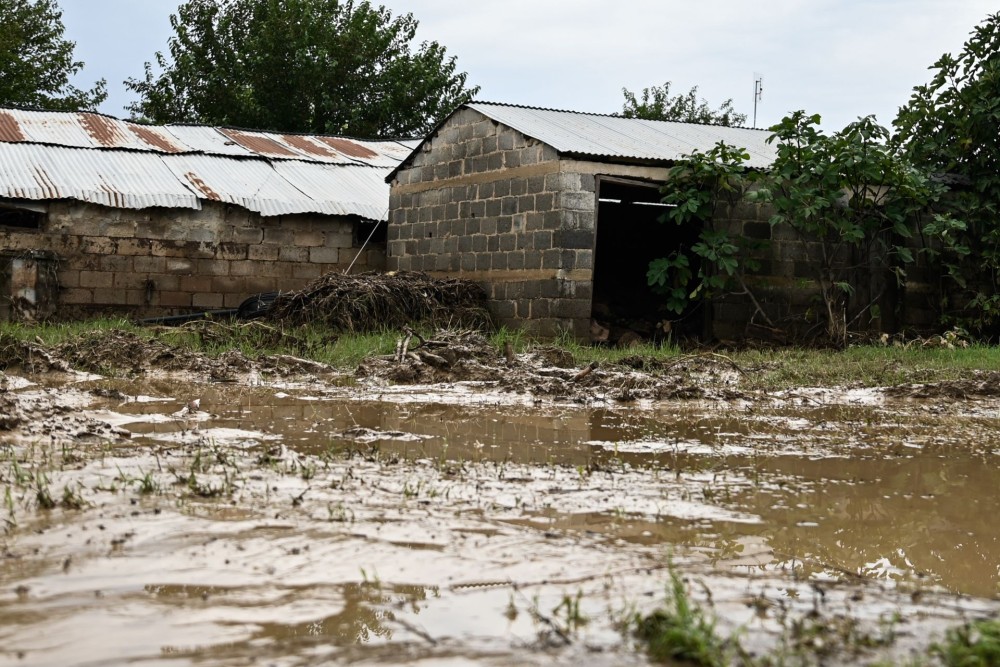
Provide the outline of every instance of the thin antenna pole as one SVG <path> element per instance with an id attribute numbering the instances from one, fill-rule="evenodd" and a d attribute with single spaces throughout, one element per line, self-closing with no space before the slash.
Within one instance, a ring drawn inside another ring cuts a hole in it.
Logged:
<path id="1" fill-rule="evenodd" d="M 758 74 L 755 73 L 754 88 L 754 100 L 753 123 L 753 128 L 756 129 L 757 119 L 757 110 L 758 102 L 761 98 L 762 94 L 762 77 Z"/>

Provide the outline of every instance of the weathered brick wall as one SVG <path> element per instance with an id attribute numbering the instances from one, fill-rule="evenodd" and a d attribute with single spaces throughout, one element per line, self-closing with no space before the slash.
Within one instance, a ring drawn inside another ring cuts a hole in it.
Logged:
<path id="1" fill-rule="evenodd" d="M 360 251 L 355 245 L 354 223 L 351 219 L 304 215 L 265 218 L 238 207 L 204 201 L 202 211 L 174 209 L 113 209 L 76 202 L 51 202 L 38 230 L 0 228 L 0 246 L 9 252 L 46 249 L 58 256 L 59 301 L 56 318 L 70 318 L 99 313 L 123 312 L 139 317 L 236 307 L 248 296 L 260 292 L 297 290 L 326 272 L 345 269 Z M 381 243 L 364 250 L 355 264 L 354 271 L 384 269 L 385 251 Z"/>

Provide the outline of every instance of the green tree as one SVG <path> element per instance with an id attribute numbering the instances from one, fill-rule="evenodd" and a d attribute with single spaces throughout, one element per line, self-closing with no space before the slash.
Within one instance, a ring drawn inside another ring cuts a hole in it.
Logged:
<path id="1" fill-rule="evenodd" d="M 157 122 L 185 122 L 232 125 L 261 129 L 352 135 L 367 138 L 420 135 L 428 131 L 444 115 L 479 91 L 465 86 L 467 74 L 456 72 L 456 62 L 438 42 L 423 42 L 415 51 L 411 46 L 418 24 L 411 14 L 394 17 L 386 8 L 352 0 L 187 0 L 170 19 L 175 35 L 169 41 L 170 59 L 157 52 L 158 76 L 146 62 L 144 80 L 130 79 L 125 84 L 141 98 L 127 108 L 136 115 Z"/>
<path id="2" fill-rule="evenodd" d="M 55 0 L 0 0 L 0 105 L 32 107 L 55 110 L 93 110 L 107 98 L 106 83 L 102 78 L 90 91 L 81 90 L 69 84 L 70 77 L 81 71 L 84 66 L 83 62 L 73 60 L 74 43 L 63 38 L 64 30 L 62 15 Z"/>
<path id="3" fill-rule="evenodd" d="M 834 344 L 845 346 L 850 326 L 879 316 L 879 302 L 889 289 L 905 281 L 907 266 L 915 260 L 911 239 L 922 215 L 940 194 L 940 188 L 924 172 L 914 168 L 888 141 L 889 131 L 875 123 L 870 115 L 829 136 L 818 129 L 819 117 L 798 110 L 773 127 L 769 141 L 776 144 L 776 159 L 765 173 L 745 169 L 746 151 L 720 144 L 707 153 L 692 153 L 672 169 L 663 189 L 663 201 L 673 207 L 665 218 L 679 224 L 701 224 L 700 240 L 689 249 L 650 263 L 648 282 L 666 295 L 667 307 L 679 313 L 694 299 L 729 293 L 742 294 L 754 304 L 755 312 L 771 324 L 752 290 L 752 273 L 758 268 L 763 249 L 746 238 L 739 227 L 726 225 L 734 209 L 741 201 L 767 205 L 771 210 L 770 224 L 792 231 L 798 247 L 783 241 L 781 262 L 794 255 L 798 266 L 809 270 L 818 290 L 827 338 Z"/>
<path id="4" fill-rule="evenodd" d="M 863 318 L 877 319 L 880 313 L 879 302 L 892 285 L 885 276 L 893 274 L 896 286 L 905 282 L 905 266 L 915 261 L 913 250 L 906 240 L 913 236 L 917 219 L 941 193 L 926 173 L 913 167 L 889 141 L 889 130 L 875 123 L 873 115 L 862 118 L 830 136 L 817 129 L 821 117 L 798 110 L 773 127 L 769 142 L 777 142 L 776 158 L 768 172 L 764 186 L 752 193 L 752 199 L 770 204 L 774 211 L 770 225 L 783 225 L 793 230 L 802 246 L 801 256 L 805 258 L 819 287 L 829 340 L 837 345 L 846 346 L 848 329 Z"/>
<path id="5" fill-rule="evenodd" d="M 975 28 L 959 55 L 944 54 L 931 68 L 935 72 L 928 84 L 915 87 L 909 102 L 901 108 L 895 122 L 896 134 L 894 138 L 913 162 L 946 177 L 956 185 L 942 203 L 941 210 L 950 216 L 940 216 L 924 228 L 946 276 L 950 276 L 952 289 L 945 289 L 943 304 L 945 317 L 976 330 L 995 329 L 1000 322 L 1000 131 L 1000 13 L 994 13 Z"/>
<path id="6" fill-rule="evenodd" d="M 761 173 L 745 168 L 749 155 L 745 150 L 720 142 L 707 152 L 694 151 L 669 170 L 666 183 L 662 190 L 663 202 L 671 207 L 663 220 L 680 226 L 697 225 L 701 228 L 698 239 L 690 248 L 681 248 L 668 256 L 651 261 L 647 273 L 648 284 L 665 298 L 665 308 L 681 315 L 693 300 L 725 294 L 745 295 L 755 306 L 754 318 L 760 316 L 770 327 L 774 325 L 748 286 L 745 273 L 759 269 L 760 264 L 756 254 L 761 244 L 740 234 L 733 234 L 724 222 L 744 199 Z"/>
<path id="7" fill-rule="evenodd" d="M 655 86 L 643 89 L 639 96 L 625 88 L 623 90 L 625 100 L 620 116 L 627 118 L 637 118 L 649 120 L 661 120 L 733 126 L 743 125 L 748 117 L 734 110 L 732 98 L 723 102 L 718 109 L 712 109 L 704 98 L 698 100 L 696 85 L 686 94 L 670 95 L 671 82 L 667 81 L 663 86 Z"/>

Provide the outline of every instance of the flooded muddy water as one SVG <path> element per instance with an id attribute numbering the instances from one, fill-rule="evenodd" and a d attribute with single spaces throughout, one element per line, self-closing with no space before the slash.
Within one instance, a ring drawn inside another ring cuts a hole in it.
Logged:
<path id="1" fill-rule="evenodd" d="M 317 383 L 279 386 L 187 383 L 170 378 L 133 382 L 98 379 L 58 385 L 59 394 L 86 407 L 85 417 L 130 432 L 131 438 L 38 436 L 9 438 L 0 448 L 7 531 L 0 568 L 0 663 L 29 665 L 460 664 L 647 664 L 648 658 L 624 628 L 631 616 L 661 606 L 672 568 L 686 578 L 693 596 L 718 616 L 721 630 L 738 632 L 748 652 L 830 665 L 906 659 L 953 624 L 1000 611 L 1000 405 L 987 401 L 938 403 L 884 399 L 878 392 L 805 391 L 744 401 L 573 403 L 496 393 L 473 385 L 366 388 Z M 801 640 L 808 623 L 837 628 L 818 645 Z M 19 386 L 18 393 L 42 392 L 39 385 Z"/>

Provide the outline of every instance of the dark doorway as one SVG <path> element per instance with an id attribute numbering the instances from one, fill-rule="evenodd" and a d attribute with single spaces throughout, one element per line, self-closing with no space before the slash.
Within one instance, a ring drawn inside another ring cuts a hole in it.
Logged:
<path id="1" fill-rule="evenodd" d="M 598 181 L 598 208 L 596 230 L 592 317 L 592 336 L 595 341 L 624 342 L 625 338 L 655 340 L 671 336 L 702 336 L 702 319 L 697 313 L 676 314 L 665 310 L 663 298 L 647 284 L 647 271 L 651 260 L 667 256 L 677 250 L 688 250 L 698 239 L 699 229 L 681 227 L 670 221 L 661 221 L 669 209 L 661 203 L 658 183 L 601 176 Z"/>

